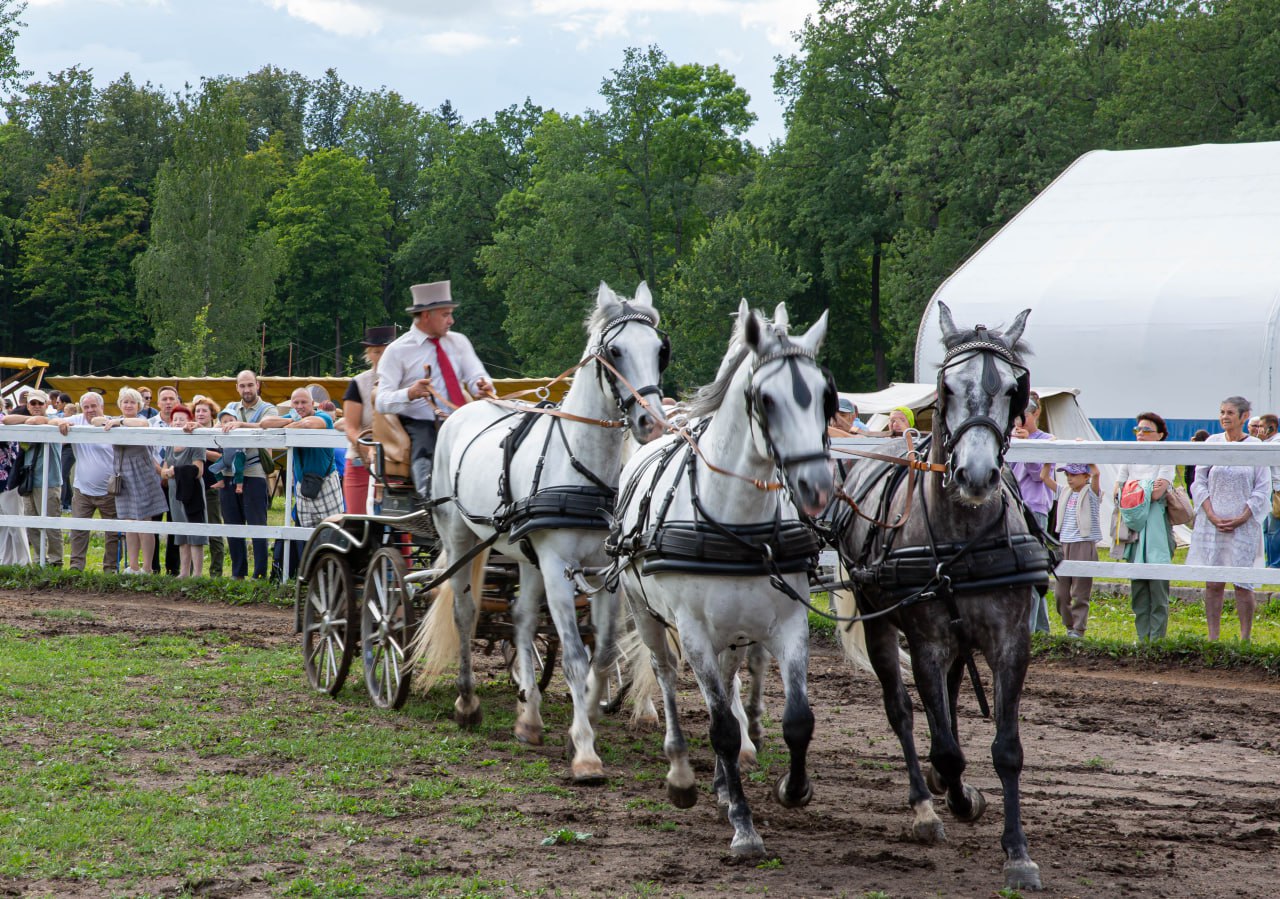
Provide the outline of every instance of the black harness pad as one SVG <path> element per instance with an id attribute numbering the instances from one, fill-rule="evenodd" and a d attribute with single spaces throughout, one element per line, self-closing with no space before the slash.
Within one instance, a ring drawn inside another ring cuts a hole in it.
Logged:
<path id="1" fill-rule="evenodd" d="M 947 571 L 952 591 L 959 593 L 1011 586 L 1046 585 L 1055 565 L 1051 553 L 1036 536 L 1029 534 L 1015 534 L 1006 539 L 1002 536 L 994 537 L 973 547 L 948 567 Z M 930 584 L 934 579 L 940 559 L 950 558 L 962 549 L 965 544 L 947 543 L 935 547 L 924 546 L 903 547 L 892 551 L 881 561 L 870 569 L 867 581 L 894 596 L 909 595 Z"/>
<path id="2" fill-rule="evenodd" d="M 761 576 L 773 573 L 763 559 L 767 545 L 780 573 L 808 572 L 816 567 L 822 544 L 816 532 L 801 521 L 766 522 L 733 526 L 733 538 L 726 536 L 709 523 L 697 521 L 662 522 L 645 533 L 642 540 L 643 548 L 636 555 L 641 561 L 641 573 L 676 572 L 708 575 Z"/>
<path id="3" fill-rule="evenodd" d="M 518 541 L 533 531 L 547 528 L 610 529 L 616 495 L 592 485 L 572 485 L 546 488 L 512 503 L 504 517 L 504 523 L 510 527 L 509 538 L 512 542 Z"/>

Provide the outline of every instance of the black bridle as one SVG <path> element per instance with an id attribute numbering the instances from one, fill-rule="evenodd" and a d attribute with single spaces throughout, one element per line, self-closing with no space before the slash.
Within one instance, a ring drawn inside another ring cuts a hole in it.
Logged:
<path id="1" fill-rule="evenodd" d="M 1013 352 L 1005 343 L 989 336 L 985 327 L 977 326 L 974 338 L 960 343 L 946 351 L 937 379 L 937 399 L 939 446 L 946 466 L 945 481 L 952 479 L 952 457 L 959 440 L 969 431 L 975 428 L 985 428 L 995 436 L 999 448 L 997 456 L 998 464 L 1003 465 L 1015 418 L 1024 413 L 1029 396 L 1030 382 L 1029 370 L 1017 360 Z M 1016 373 L 1016 389 L 1010 400 L 1008 418 L 1000 423 L 987 414 L 970 415 L 953 430 L 946 420 L 947 399 L 949 395 L 945 381 L 947 371 L 975 357 L 982 356 L 983 364 L 980 386 L 983 393 L 994 402 L 1001 386 L 1001 378 L 994 358 L 1004 360 Z"/>
<path id="2" fill-rule="evenodd" d="M 652 328 L 662 339 L 658 361 L 660 376 L 670 362 L 670 339 L 667 333 L 658 327 L 658 321 L 651 315 L 624 303 L 624 313 L 606 322 L 601 329 L 599 342 L 588 353 L 597 363 L 597 377 L 607 381 L 621 414 L 626 417 L 639 399 L 645 396 L 656 396 L 660 404 L 662 395 L 661 384 L 652 384 L 624 390 L 610 371 L 613 363 L 608 362 L 606 354 L 611 349 L 613 340 L 620 334 L 623 327 L 630 322 L 641 322 Z"/>
<path id="3" fill-rule="evenodd" d="M 759 428 L 779 476 L 779 480 L 785 483 L 787 469 L 808 462 L 827 459 L 829 455 L 829 439 L 824 424 L 822 450 L 787 457 L 779 451 L 771 433 L 768 414 L 760 395 L 760 387 L 756 382 L 759 370 L 770 363 L 782 362 L 791 369 L 793 394 L 798 406 L 806 406 L 812 398 L 808 386 L 800 375 L 799 369 L 801 362 L 805 361 L 823 374 L 825 382 L 824 397 L 824 423 L 832 417 L 838 399 L 830 372 L 817 365 L 814 352 L 795 344 L 788 344 L 758 358 L 753 365 L 748 386 L 745 392 L 746 411 L 749 424 Z"/>

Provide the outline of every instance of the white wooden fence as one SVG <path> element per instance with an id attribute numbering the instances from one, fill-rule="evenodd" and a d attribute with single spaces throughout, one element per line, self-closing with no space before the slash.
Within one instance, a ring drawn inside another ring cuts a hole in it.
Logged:
<path id="1" fill-rule="evenodd" d="M 1181 442 L 1029 441 L 1014 440 L 1007 461 L 1080 462 L 1100 464 L 1104 473 L 1103 495 L 1110 495 L 1106 475 L 1109 466 L 1114 480 L 1114 466 L 1128 462 L 1170 464 L 1280 465 L 1280 443 L 1216 444 Z M 303 447 L 345 447 L 345 434 L 336 430 L 238 428 L 226 434 L 217 429 L 198 429 L 190 434 L 167 428 L 115 428 L 109 431 L 89 426 L 72 427 L 65 437 L 53 426 L 21 425 L 0 428 L 0 439 L 29 442 L 212 447 L 280 450 Z M 178 533 L 245 538 L 263 537 L 305 540 L 313 529 L 286 525 L 251 526 L 81 519 L 49 515 L 42 491 L 40 516 L 0 515 L 0 525 L 69 530 L 139 532 L 165 535 Z M 1280 585 L 1280 569 L 1065 561 L 1058 566 L 1061 573 L 1074 576 L 1233 582 Z M 884 444 L 873 437 L 834 440 L 836 446 L 875 449 Z M 285 490 L 285 522 L 291 521 L 293 491 Z M 285 484 L 292 484 L 293 453 L 286 454 Z M 834 562 L 833 553 L 823 561 Z M 42 457 L 48 465 L 48 452 Z"/>

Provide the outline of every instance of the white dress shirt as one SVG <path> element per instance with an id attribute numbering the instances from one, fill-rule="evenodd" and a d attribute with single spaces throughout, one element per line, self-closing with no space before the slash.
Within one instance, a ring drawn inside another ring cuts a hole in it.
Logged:
<path id="1" fill-rule="evenodd" d="M 379 361 L 377 373 L 377 388 L 375 404 L 378 411 L 415 419 L 427 420 L 436 419 L 436 414 L 425 398 L 409 399 L 408 388 L 425 376 L 424 366 L 431 366 L 431 383 L 438 396 L 448 398 L 448 392 L 438 363 L 435 342 L 416 326 L 408 330 L 389 346 Z M 447 356 L 460 383 L 474 395 L 478 393 L 477 383 L 482 379 L 491 380 L 470 342 L 464 335 L 450 331 L 439 342 Z"/>

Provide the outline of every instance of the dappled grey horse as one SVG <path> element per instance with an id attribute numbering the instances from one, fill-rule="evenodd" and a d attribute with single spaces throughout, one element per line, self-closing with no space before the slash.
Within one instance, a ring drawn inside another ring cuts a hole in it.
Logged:
<path id="1" fill-rule="evenodd" d="M 877 460 L 856 460 L 841 492 L 850 503 L 835 518 L 838 548 L 855 586 L 857 611 L 864 616 L 866 648 L 881 685 L 888 718 L 901 743 L 908 771 L 915 837 L 927 843 L 945 840 L 944 828 L 933 807 L 932 792 L 945 794 L 947 807 L 962 821 L 977 821 L 987 804 L 979 791 L 964 782 L 965 758 L 960 746 L 956 707 L 963 676 L 968 669 L 985 710 L 972 653 L 980 651 L 992 671 L 996 732 L 991 755 L 1004 795 L 1004 880 L 1010 888 L 1040 889 L 1039 868 L 1030 856 L 1021 820 L 1019 782 L 1024 757 L 1019 734 L 1019 704 L 1029 660 L 1029 584 L 1046 583 L 1052 563 L 1039 535 L 1031 533 L 1015 487 L 1001 473 L 1014 418 L 1025 409 L 1030 384 L 1019 341 L 1030 309 L 1021 313 L 1007 331 L 957 328 L 946 305 L 941 303 L 941 322 L 946 353 L 938 377 L 938 395 L 928 458 L 932 470 L 916 471 Z M 912 707 L 899 666 L 899 632 L 906 635 L 915 682 L 927 717 L 931 739 L 928 778 L 922 773 L 912 733 Z M 853 593 L 836 596 L 841 615 L 853 612 Z M 907 458 L 904 440 L 888 449 Z"/>

